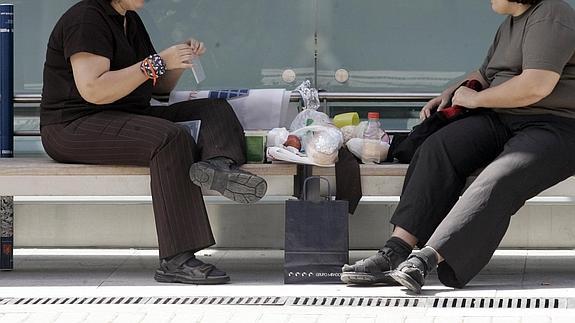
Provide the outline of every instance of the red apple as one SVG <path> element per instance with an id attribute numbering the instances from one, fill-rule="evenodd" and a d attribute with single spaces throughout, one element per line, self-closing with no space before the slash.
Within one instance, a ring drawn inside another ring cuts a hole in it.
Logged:
<path id="1" fill-rule="evenodd" d="M 301 142 L 298 136 L 294 135 L 288 135 L 286 142 L 285 141 L 284 146 L 290 146 L 295 148 L 299 151 L 301 148 Z"/>

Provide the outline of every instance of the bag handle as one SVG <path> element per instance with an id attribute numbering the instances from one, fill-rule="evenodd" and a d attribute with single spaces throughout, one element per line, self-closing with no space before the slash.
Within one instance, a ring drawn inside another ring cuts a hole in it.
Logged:
<path id="1" fill-rule="evenodd" d="M 329 182 L 325 177 L 319 176 L 309 176 L 304 180 L 303 187 L 302 192 L 303 190 L 303 196 L 304 200 L 308 200 L 307 197 L 307 184 L 310 179 L 315 179 L 324 180 L 327 184 L 328 189 L 328 193 L 327 197 L 329 201 L 330 200 L 332 199 L 330 183 Z"/>

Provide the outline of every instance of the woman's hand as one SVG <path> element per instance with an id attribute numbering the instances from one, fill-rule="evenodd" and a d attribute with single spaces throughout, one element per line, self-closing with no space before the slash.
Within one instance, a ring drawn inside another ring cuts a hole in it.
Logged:
<path id="1" fill-rule="evenodd" d="M 480 106 L 478 99 L 479 93 L 472 89 L 468 88 L 462 85 L 454 94 L 452 100 L 453 104 L 470 109 L 474 109 Z"/>
<path id="2" fill-rule="evenodd" d="M 446 93 L 442 93 L 441 95 L 431 100 L 424 106 L 420 112 L 420 120 L 424 120 L 430 116 L 433 110 L 437 109 L 438 111 L 441 110 L 446 107 L 450 100 L 450 94 Z"/>
<path id="3" fill-rule="evenodd" d="M 203 42 L 201 42 L 193 38 L 189 38 L 185 43 L 192 48 L 193 54 L 196 56 L 200 56 L 204 54 L 206 50 L 206 49 Z"/>
<path id="4" fill-rule="evenodd" d="M 170 47 L 166 49 L 159 54 L 162 58 L 166 64 L 166 70 L 183 69 L 187 69 L 192 68 L 192 64 L 189 63 L 194 56 L 194 51 L 190 45 L 186 44 L 178 44 Z"/>

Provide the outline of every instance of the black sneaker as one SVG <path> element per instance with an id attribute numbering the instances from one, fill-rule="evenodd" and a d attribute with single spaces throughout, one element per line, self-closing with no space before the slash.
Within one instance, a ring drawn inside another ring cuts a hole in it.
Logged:
<path id="1" fill-rule="evenodd" d="M 365 259 L 360 260 L 352 265 L 343 265 L 342 270 L 341 281 L 347 284 L 368 285 L 380 284 L 392 286 L 397 286 L 398 284 L 390 274 L 401 262 L 406 257 L 399 257 L 390 247 L 383 247 L 377 254 Z"/>
<path id="2" fill-rule="evenodd" d="M 412 253 L 407 260 L 403 262 L 398 266 L 396 270 L 392 271 L 390 274 L 397 282 L 416 294 L 420 294 L 422 287 L 425 283 L 425 279 L 428 273 L 427 267 L 425 261 L 421 259 L 416 255 Z"/>
<path id="3" fill-rule="evenodd" d="M 240 170 L 238 166 L 231 159 L 220 157 L 194 163 L 190 168 L 189 174 L 193 183 L 199 186 L 203 189 L 217 191 L 224 196 L 239 203 L 246 204 L 257 202 L 264 196 L 267 190 L 267 183 L 263 178 L 245 171 Z"/>
<path id="4" fill-rule="evenodd" d="M 193 252 L 184 252 L 169 260 L 162 259 L 160 263 L 160 268 L 156 270 L 154 278 L 156 281 L 164 283 L 179 283 L 203 285 L 206 284 L 223 284 L 229 282 L 230 278 L 225 272 L 218 269 L 213 265 L 205 263 L 195 258 Z"/>

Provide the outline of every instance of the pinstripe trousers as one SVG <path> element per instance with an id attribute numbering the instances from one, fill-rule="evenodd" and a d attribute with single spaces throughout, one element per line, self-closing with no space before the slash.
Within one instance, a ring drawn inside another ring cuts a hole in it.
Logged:
<path id="1" fill-rule="evenodd" d="M 59 162 L 72 163 L 150 166 L 152 200 L 158 239 L 160 258 L 169 257 L 185 251 L 196 251 L 207 247 L 215 243 L 200 188 L 192 183 L 188 174 L 190 166 L 195 162 L 215 157 L 227 157 L 239 164 L 245 163 L 245 142 L 243 129 L 230 105 L 224 100 L 205 99 L 184 102 L 165 107 L 150 107 L 135 111 L 105 110 L 65 123 L 41 126 L 41 135 L 43 146 L 50 157 Z M 174 122 L 201 120 L 200 134 L 196 143 L 187 128 Z"/>

